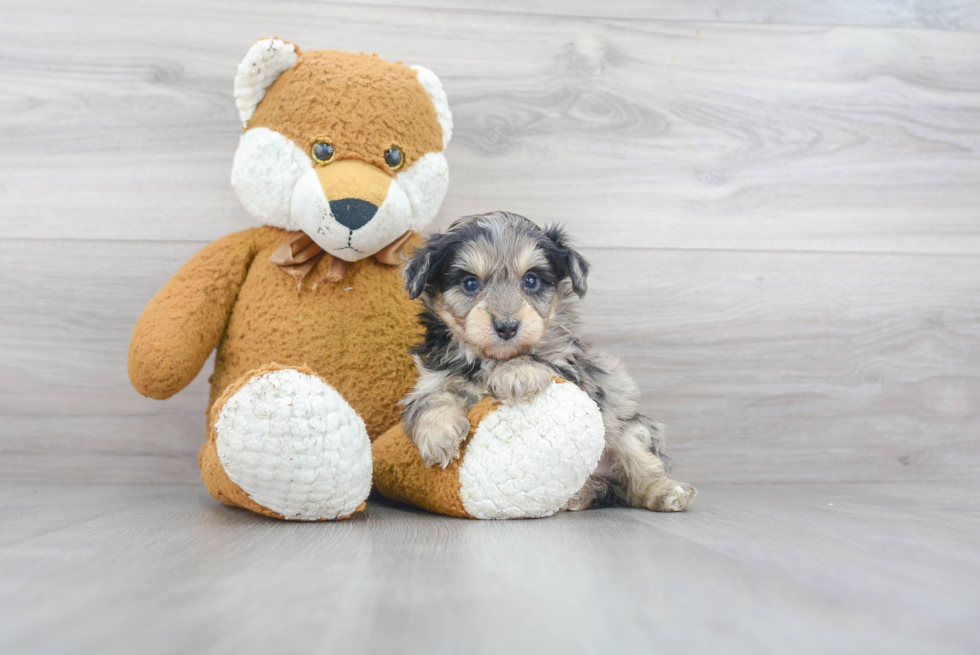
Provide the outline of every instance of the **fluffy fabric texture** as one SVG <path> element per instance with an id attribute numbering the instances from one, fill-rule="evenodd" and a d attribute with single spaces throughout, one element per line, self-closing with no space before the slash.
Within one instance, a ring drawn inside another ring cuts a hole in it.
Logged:
<path id="1" fill-rule="evenodd" d="M 229 477 L 218 455 L 216 425 L 221 411 L 226 403 L 250 383 L 252 379 L 273 372 L 282 371 L 283 367 L 273 364 L 250 372 L 224 391 L 208 411 L 208 422 L 207 439 L 199 454 L 199 464 L 203 482 L 213 497 L 226 505 L 244 508 L 270 517 L 284 519 L 285 516 L 254 501 L 247 492 Z M 296 371 L 302 374 L 314 375 L 310 369 L 299 366 Z M 365 503 L 361 503 L 353 512 L 364 510 Z"/>
<path id="2" fill-rule="evenodd" d="M 426 90 L 430 97 L 436 110 L 439 122 L 442 129 L 442 137 L 443 149 L 447 146 L 451 139 L 453 127 L 452 115 L 449 107 L 447 95 L 438 77 L 430 69 L 420 66 L 411 66 L 411 69 L 416 71 L 418 80 Z"/>
<path id="3" fill-rule="evenodd" d="M 291 202 L 295 186 L 303 174 L 312 171 L 313 162 L 309 156 L 286 137 L 268 128 L 258 127 L 247 131 L 242 135 L 234 158 L 231 177 L 231 184 L 243 206 L 252 216 L 268 225 L 294 231 L 301 229 L 291 215 Z"/>
<path id="4" fill-rule="evenodd" d="M 257 41 L 250 49 L 238 67 L 234 86 L 236 105 L 243 128 L 252 116 L 256 107 L 264 97 L 267 89 L 281 74 L 296 62 L 300 54 L 299 50 L 295 45 L 276 38 L 268 38 Z"/>
<path id="5" fill-rule="evenodd" d="M 443 152 L 427 153 L 407 170 L 390 179 L 371 165 L 355 160 L 344 160 L 307 170 L 288 188 L 292 198 L 290 224 L 304 231 L 326 251 L 347 261 L 353 261 L 375 253 L 407 230 L 419 231 L 434 219 L 445 196 L 448 185 L 448 164 Z M 378 205 L 377 212 L 367 224 L 352 232 L 336 221 L 331 208 L 331 201 L 353 197 Z M 268 176 L 273 179 L 291 179 L 291 173 L 284 171 L 280 176 Z M 273 183 L 268 182 L 265 187 L 270 189 Z M 281 199 L 288 203 L 288 196 Z M 248 133 L 266 128 L 257 128 Z"/>
<path id="6" fill-rule="evenodd" d="M 277 228 L 261 227 L 236 233 L 210 244 L 184 265 L 150 302 L 135 326 L 129 354 L 129 374 L 134 387 L 146 396 L 162 399 L 171 396 L 192 381 L 216 346 L 218 350 L 211 388 L 208 429 L 211 434 L 216 416 L 210 411 L 231 388 L 273 363 L 315 374 L 338 392 L 363 420 L 372 439 L 399 422 L 398 400 L 412 388 L 417 374 L 408 350 L 419 339 L 418 304 L 409 300 L 401 288 L 402 280 L 397 267 L 379 263 L 371 258 L 351 263 L 340 281 L 325 282 L 332 258 L 326 254 L 317 263 L 300 294 L 295 279 L 270 261 L 270 255 L 294 234 Z M 220 500 L 266 513 L 245 494 L 216 493 L 214 484 L 208 488 Z M 217 454 L 202 453 L 202 472 L 205 464 L 218 462 Z"/>
<path id="7" fill-rule="evenodd" d="M 407 196 L 412 208 L 412 218 L 407 228 L 414 231 L 420 231 L 434 220 L 446 194 L 449 182 L 449 172 L 447 160 L 443 152 L 430 152 L 422 157 L 406 170 L 397 174 L 394 180 Z"/>
<path id="8" fill-rule="evenodd" d="M 141 394 L 157 399 L 168 399 L 192 381 L 221 339 L 242 285 L 246 278 L 262 237 L 266 240 L 274 239 L 277 233 L 284 239 L 287 233 L 268 228 L 257 228 L 228 236 L 205 247 L 178 271 L 147 305 L 135 326 L 128 353 L 128 374 L 133 385 Z M 212 389 L 212 400 L 223 390 Z"/>
<path id="9" fill-rule="evenodd" d="M 427 153 L 443 150 L 443 134 L 436 109 L 427 91 L 417 78 L 417 72 L 399 63 L 389 63 L 377 56 L 328 50 L 313 50 L 305 53 L 269 87 L 262 102 L 248 122 L 247 128 L 265 127 L 284 135 L 307 153 L 317 141 L 327 141 L 334 146 L 336 159 L 356 158 L 394 174 L 384 160 L 384 152 L 393 146 L 400 147 L 404 156 L 403 168 L 407 168 Z"/>
<path id="10" fill-rule="evenodd" d="M 384 187 L 379 194 L 380 198 L 365 198 L 367 188 L 361 186 L 361 193 L 346 195 L 341 192 L 329 199 L 325 194 L 325 187 L 333 186 L 334 171 L 355 168 L 354 173 L 366 176 L 355 169 L 378 170 L 368 165 L 354 161 L 342 161 L 330 165 L 308 170 L 299 181 L 293 195 L 293 216 L 299 227 L 326 251 L 346 261 L 354 261 L 373 254 L 405 232 L 412 223 L 412 208 L 408 197 L 401 187 L 390 178 L 384 177 Z M 331 200 L 353 197 L 371 202 L 379 208 L 368 223 L 353 232 L 336 221 L 331 210 Z M 344 184 L 342 178 L 337 184 Z"/>
<path id="11" fill-rule="evenodd" d="M 400 424 L 393 427 L 372 444 L 374 476 L 375 486 L 382 495 L 395 502 L 411 504 L 436 513 L 465 518 L 475 518 L 466 511 L 460 496 L 459 468 L 466 451 L 466 445 L 484 418 L 495 410 L 499 404 L 488 398 L 475 405 L 467 415 L 471 425 L 469 437 L 461 446 L 461 457 L 443 469 L 439 467 L 426 467 L 417 449 Z"/>
<path id="12" fill-rule="evenodd" d="M 481 422 L 470 441 L 460 469 L 460 497 L 468 513 L 481 519 L 527 518 L 549 516 L 558 511 L 583 485 L 598 463 L 605 445 L 603 423 L 599 408 L 584 391 L 570 383 L 555 383 L 542 394 L 528 403 L 502 406 Z"/>
<path id="13" fill-rule="evenodd" d="M 247 211 L 263 223 L 291 230 L 303 230 L 330 254 L 350 262 L 375 253 L 407 230 L 421 230 L 434 219 L 448 187 L 448 166 L 442 151 L 451 137 L 452 119 L 446 95 L 436 75 L 427 69 L 389 63 L 374 55 L 314 50 L 302 54 L 291 68 L 280 70 L 283 60 L 265 40 L 254 46 L 240 68 L 252 70 L 251 78 L 261 79 L 264 98 L 248 121 L 237 150 L 232 173 L 232 185 Z M 333 202 L 352 198 L 376 205 L 376 214 L 364 225 L 352 231 L 334 216 Z M 314 144 L 323 141 L 335 147 L 332 162 L 316 165 L 309 154 Z M 394 146 L 403 152 L 403 164 L 397 169 L 389 168 L 383 153 Z M 264 66 L 280 75 L 274 82 L 261 72 Z"/>
<path id="14" fill-rule="evenodd" d="M 270 261 L 271 254 L 290 237 L 291 233 L 268 226 L 237 232 L 207 246 L 179 270 L 149 304 L 136 324 L 130 348 L 129 367 L 131 383 L 144 395 L 161 399 L 171 396 L 192 381 L 216 346 L 218 350 L 212 382 L 211 403 L 229 386 L 248 372 L 277 361 L 281 366 L 307 366 L 339 392 L 364 420 L 369 434 L 374 438 L 398 422 L 397 401 L 411 389 L 417 374 L 408 351 L 420 336 L 415 317 L 420 306 L 405 295 L 398 268 L 367 259 L 351 263 L 341 281 L 307 285 L 303 294 L 297 293 L 296 280 Z M 332 258 L 324 255 L 307 278 L 324 281 Z"/>
<path id="15" fill-rule="evenodd" d="M 468 415 L 471 425 L 470 433 L 462 446 L 460 457 L 445 469 L 434 467 L 426 468 L 414 445 L 399 424 L 373 443 L 375 485 L 381 494 L 393 501 L 412 504 L 434 512 L 455 516 L 482 519 L 498 519 L 544 517 L 558 512 L 581 487 L 599 462 L 604 446 L 604 430 L 598 406 L 574 384 L 557 381 L 539 397 L 528 403 L 505 406 L 487 398 L 473 407 Z"/>
<path id="16" fill-rule="evenodd" d="M 293 369 L 282 368 L 255 372 L 248 376 L 249 380 L 221 405 L 214 425 L 215 447 L 221 466 L 229 478 L 258 505 L 288 519 L 309 520 L 334 519 L 349 516 L 366 500 L 371 487 L 371 459 L 370 442 L 363 422 L 341 395 L 313 374 Z"/>

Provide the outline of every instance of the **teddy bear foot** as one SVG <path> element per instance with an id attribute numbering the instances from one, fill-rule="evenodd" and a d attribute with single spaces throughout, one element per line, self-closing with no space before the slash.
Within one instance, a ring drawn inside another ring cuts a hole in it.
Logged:
<path id="1" fill-rule="evenodd" d="M 410 503 L 432 511 L 455 516 L 482 519 L 538 518 L 552 515 L 566 507 L 596 467 L 604 449 L 604 428 L 600 410 L 587 394 L 572 383 L 556 380 L 531 401 L 503 405 L 489 397 L 475 405 L 468 414 L 470 431 L 460 450 L 461 455 L 446 467 L 426 465 L 417 448 L 401 426 L 394 427 L 374 442 L 375 482 L 380 493 L 392 501 Z"/>
<path id="2" fill-rule="evenodd" d="M 227 390 L 212 408 L 208 441 L 201 453 L 202 476 L 210 492 L 222 502 L 280 518 L 311 521 L 344 518 L 363 508 L 372 484 L 371 444 L 363 421 L 338 392 L 308 369 L 271 366 L 251 373 Z"/>

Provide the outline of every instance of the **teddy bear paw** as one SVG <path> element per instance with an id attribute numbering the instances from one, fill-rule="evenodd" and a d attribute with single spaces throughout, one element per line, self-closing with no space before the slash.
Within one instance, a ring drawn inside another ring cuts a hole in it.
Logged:
<path id="1" fill-rule="evenodd" d="M 371 488 L 372 466 L 370 441 L 363 421 L 339 393 L 318 377 L 293 369 L 283 368 L 255 375 L 223 405 L 215 423 L 217 455 L 228 477 L 260 505 L 288 519 L 305 520 L 333 519 L 350 515 L 364 502 Z"/>
<path id="2" fill-rule="evenodd" d="M 584 484 L 597 465 L 604 448 L 604 428 L 600 410 L 587 394 L 572 383 L 552 382 L 543 393 L 528 403 L 502 405 L 485 417 L 475 429 L 459 468 L 459 486 L 462 503 L 468 514 L 476 518 L 523 518 L 548 516 L 560 510 Z"/>

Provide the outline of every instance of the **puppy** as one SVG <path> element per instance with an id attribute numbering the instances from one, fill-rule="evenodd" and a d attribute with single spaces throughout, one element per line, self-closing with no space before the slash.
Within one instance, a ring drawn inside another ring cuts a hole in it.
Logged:
<path id="1" fill-rule="evenodd" d="M 658 511 L 682 511 L 690 505 L 698 492 L 690 485 L 670 479 L 661 426 L 638 413 L 638 389 L 619 362 L 610 356 L 592 353 L 580 336 L 576 301 L 586 293 L 589 264 L 570 245 L 562 229 L 556 226 L 543 230 L 524 217 L 505 211 L 459 218 L 445 233 L 432 235 L 408 262 L 403 272 L 410 297 L 423 299 L 424 339 L 413 351 L 420 376 L 414 389 L 403 401 L 403 424 L 427 465 L 447 465 L 459 456 L 459 447 L 469 432 L 468 409 L 489 395 L 505 403 L 525 402 L 545 390 L 556 375 L 577 384 L 599 405 L 604 423 L 606 446 L 600 466 L 566 508 L 574 510 L 621 504 Z"/>

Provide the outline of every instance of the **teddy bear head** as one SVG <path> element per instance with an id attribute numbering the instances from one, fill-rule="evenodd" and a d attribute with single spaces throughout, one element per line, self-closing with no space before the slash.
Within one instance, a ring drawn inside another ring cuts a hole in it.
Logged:
<path id="1" fill-rule="evenodd" d="M 452 119 L 445 93 L 436 75 L 425 68 L 384 61 L 379 56 L 328 50 L 301 51 L 295 44 L 271 37 L 254 44 L 239 66 L 235 81 L 235 99 L 244 130 L 233 162 L 232 185 L 245 208 L 261 223 L 290 230 L 302 230 L 328 253 L 346 261 L 356 261 L 376 253 L 409 230 L 419 231 L 434 219 L 448 187 L 448 165 L 443 152 L 451 137 Z"/>

